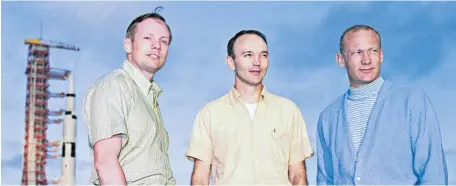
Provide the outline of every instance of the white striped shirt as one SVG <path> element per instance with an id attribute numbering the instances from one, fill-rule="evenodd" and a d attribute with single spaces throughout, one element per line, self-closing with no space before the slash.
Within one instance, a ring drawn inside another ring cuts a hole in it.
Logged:
<path id="1" fill-rule="evenodd" d="M 357 88 L 350 87 L 348 94 L 347 105 L 347 118 L 349 126 L 351 136 L 354 147 L 358 150 L 361 143 L 363 139 L 368 120 L 372 109 L 376 101 L 378 93 L 382 86 L 384 81 L 381 76 L 374 81 L 368 84 L 361 87 Z"/>

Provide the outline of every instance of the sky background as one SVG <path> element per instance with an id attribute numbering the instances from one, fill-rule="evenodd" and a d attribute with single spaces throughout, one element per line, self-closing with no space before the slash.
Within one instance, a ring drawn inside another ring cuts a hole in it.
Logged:
<path id="1" fill-rule="evenodd" d="M 255 2 L 170 2 L 166 3 L 152 2 L 2 2 L 1 10 L 1 124 L 1 184 L 20 184 L 22 167 L 22 155 L 24 132 L 26 81 L 25 70 L 28 47 L 24 44 L 24 38 L 38 38 L 40 34 L 40 21 L 43 22 L 43 38 L 76 45 L 82 48 L 80 52 L 51 49 L 50 62 L 52 67 L 70 69 L 74 72 L 75 79 L 77 124 L 76 175 L 76 184 L 88 184 L 92 163 L 89 152 L 86 127 L 81 114 L 81 102 L 89 86 L 101 76 L 122 65 L 125 55 L 122 44 L 127 26 L 138 15 L 153 11 L 156 6 L 164 5 L 163 15 L 172 29 L 173 39 L 166 64 L 162 70 L 156 74 L 155 79 L 164 90 L 159 99 L 165 124 L 170 136 L 170 160 L 178 184 L 189 184 L 193 164 L 184 157 L 195 115 L 204 104 L 225 94 L 234 83 L 234 75 L 225 63 L 227 41 L 241 29 L 258 29 L 268 37 L 270 60 L 270 66 L 264 82 L 270 92 L 292 99 L 300 108 L 306 121 L 312 145 L 316 149 L 315 139 L 318 116 L 322 109 L 347 90 L 349 84 L 345 69 L 337 67 L 335 58 L 339 45 L 339 37 L 345 29 L 355 24 L 367 24 L 377 29 L 382 37 L 385 58 L 382 67 L 382 76 L 386 79 L 419 87 L 426 92 L 434 106 L 439 119 L 448 168 L 449 184 L 456 184 L 456 85 L 456 2 Z M 57 178 L 61 175 L 61 159 L 49 159 L 47 166 L 48 181 Z M 316 156 L 307 160 L 308 178 L 310 184 L 316 184 Z M 62 125 L 50 125 L 48 131 L 48 140 L 60 140 L 63 134 Z M 51 80 L 50 91 L 55 92 L 66 91 L 66 82 Z M 49 110 L 58 110 L 65 107 L 65 100 L 50 99 Z"/>

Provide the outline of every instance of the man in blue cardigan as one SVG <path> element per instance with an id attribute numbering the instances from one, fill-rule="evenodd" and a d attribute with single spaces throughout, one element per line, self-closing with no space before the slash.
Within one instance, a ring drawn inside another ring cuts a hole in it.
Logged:
<path id="1" fill-rule="evenodd" d="M 349 77 L 350 87 L 348 91 L 324 109 L 320 115 L 317 131 L 317 157 L 318 161 L 317 184 L 325 185 L 330 184 L 345 185 L 396 184 L 400 185 L 429 184 L 448 184 L 447 168 L 442 143 L 438 120 L 431 103 L 424 92 L 419 89 L 391 82 L 380 77 L 380 68 L 383 58 L 380 35 L 374 28 L 364 25 L 356 25 L 347 29 L 340 38 L 340 53 L 336 57 L 339 66 L 346 68 Z"/>

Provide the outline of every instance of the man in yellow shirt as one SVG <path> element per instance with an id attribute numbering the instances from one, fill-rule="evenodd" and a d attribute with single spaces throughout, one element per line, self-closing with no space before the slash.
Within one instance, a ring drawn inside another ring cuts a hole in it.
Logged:
<path id="1" fill-rule="evenodd" d="M 313 152 L 309 139 L 305 122 L 297 105 L 289 99 L 268 92 L 262 82 L 268 68 L 268 50 L 266 37 L 261 32 L 254 30 L 244 30 L 237 33 L 229 42 L 227 47 L 228 53 L 226 63 L 235 73 L 235 84 L 227 94 L 206 104 L 198 113 L 196 117 L 186 157 L 194 163 L 191 185 L 208 185 L 211 177 L 213 184 L 248 184 L 307 185 L 305 159 L 312 156 Z"/>

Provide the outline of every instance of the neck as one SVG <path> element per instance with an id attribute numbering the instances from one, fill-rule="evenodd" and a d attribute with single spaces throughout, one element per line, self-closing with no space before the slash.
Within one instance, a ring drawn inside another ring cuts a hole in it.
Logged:
<path id="1" fill-rule="evenodd" d="M 240 93 L 241 97 L 241 98 L 244 102 L 245 103 L 249 104 L 252 103 L 256 103 L 259 101 L 261 94 L 262 88 L 263 90 L 263 85 L 261 84 L 253 86 L 254 85 L 248 85 L 244 83 L 236 83 L 235 85 L 235 89 Z"/>
<path id="2" fill-rule="evenodd" d="M 151 73 L 147 71 L 140 68 L 137 64 L 138 63 L 133 62 L 132 58 L 130 57 L 132 56 L 128 56 L 127 59 L 132 65 L 133 63 L 133 66 L 137 69 L 151 82 L 153 81 L 154 73 Z"/>
<path id="3" fill-rule="evenodd" d="M 373 94 L 377 94 L 380 90 L 382 86 L 384 81 L 382 77 L 380 77 L 370 83 L 365 85 L 361 87 L 356 88 L 354 87 L 350 87 L 348 92 L 349 98 L 354 100 L 359 99 L 366 98 L 373 95 Z"/>
<path id="4" fill-rule="evenodd" d="M 358 88 L 368 85 L 377 80 L 381 77 L 379 76 L 378 75 L 375 79 L 369 82 L 365 82 L 357 81 L 350 79 L 349 78 L 350 82 L 350 88 Z"/>

